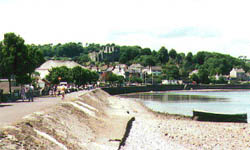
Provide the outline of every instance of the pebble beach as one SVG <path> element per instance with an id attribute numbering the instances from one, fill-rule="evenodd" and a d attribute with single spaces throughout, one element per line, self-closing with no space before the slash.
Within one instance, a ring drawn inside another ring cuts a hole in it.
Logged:
<path id="1" fill-rule="evenodd" d="M 167 114 L 161 114 L 155 113 L 142 106 L 145 110 L 142 112 L 138 112 L 135 116 L 135 121 L 134 121 L 125 145 L 120 150 L 250 150 L 250 123 L 228 123 L 206 122 L 197 121 L 180 116 L 176 116 Z M 152 116 L 149 115 L 151 112 Z"/>

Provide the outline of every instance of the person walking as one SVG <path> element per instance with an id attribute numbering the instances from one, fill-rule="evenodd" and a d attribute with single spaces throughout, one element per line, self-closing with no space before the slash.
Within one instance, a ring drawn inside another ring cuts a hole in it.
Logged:
<path id="1" fill-rule="evenodd" d="M 62 100 L 63 100 L 65 96 L 65 92 L 66 88 L 63 84 L 60 88 L 60 91 L 62 95 Z"/>
<path id="2" fill-rule="evenodd" d="M 35 101 L 33 99 L 33 94 L 34 88 L 31 84 L 29 87 L 29 101 L 33 101 L 31 102 Z"/>
<path id="3" fill-rule="evenodd" d="M 26 91 L 24 85 L 22 85 L 21 88 L 21 96 L 23 103 L 26 98 Z"/>

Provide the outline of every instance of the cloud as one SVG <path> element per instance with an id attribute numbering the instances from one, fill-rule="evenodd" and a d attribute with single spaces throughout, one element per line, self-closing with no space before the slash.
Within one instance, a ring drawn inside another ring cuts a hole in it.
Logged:
<path id="1" fill-rule="evenodd" d="M 197 27 L 184 27 L 180 28 L 176 28 L 169 32 L 165 34 L 160 34 L 159 37 L 162 38 L 171 38 L 188 37 L 193 37 L 208 38 L 212 38 L 220 36 L 219 32 L 214 30 Z"/>
<path id="2" fill-rule="evenodd" d="M 27 43 L 36 43 L 34 44 L 75 42 L 90 43 L 94 42 L 103 44 L 108 43 L 116 43 L 120 45 L 138 45 L 157 50 L 162 46 L 169 48 L 174 48 L 179 52 L 183 52 L 203 50 L 214 51 L 232 54 L 233 56 L 246 55 L 250 58 L 250 49 L 248 41 L 250 38 L 250 22 L 247 18 L 250 13 L 249 6 L 250 2 L 246 0 L 231 1 L 223 0 L 218 1 L 216 0 L 205 1 L 195 0 L 131 0 L 122 1 L 116 0 L 58 0 L 24 0 L 20 1 L 16 0 L 0 0 L 0 12 L 1 16 L 0 33 L 0 40 L 3 40 L 3 34 L 7 32 L 15 32 L 24 38 Z"/>

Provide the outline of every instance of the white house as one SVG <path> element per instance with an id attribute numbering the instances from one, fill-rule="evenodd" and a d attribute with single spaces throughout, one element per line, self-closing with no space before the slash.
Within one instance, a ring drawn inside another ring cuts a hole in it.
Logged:
<path id="1" fill-rule="evenodd" d="M 189 77 L 190 76 L 194 74 L 198 74 L 199 71 L 196 69 L 197 70 L 193 70 L 193 71 L 189 73 Z"/>
<path id="2" fill-rule="evenodd" d="M 242 68 L 238 69 L 239 68 L 233 68 L 230 72 L 230 78 L 232 79 L 245 80 L 246 79 L 246 75 L 244 70 Z"/>
<path id="3" fill-rule="evenodd" d="M 151 74 L 156 75 L 160 75 L 162 72 L 162 67 L 160 66 L 148 66 L 143 69 L 143 73 Z"/>
<path id="4" fill-rule="evenodd" d="M 73 61 L 69 61 L 53 60 L 49 60 L 47 61 L 40 66 L 40 67 L 35 70 L 35 72 L 39 72 L 40 74 L 40 78 L 43 79 L 49 74 L 49 70 L 53 68 L 54 67 L 60 67 L 65 66 L 69 68 L 73 68 L 74 67 L 79 66 L 83 68 L 84 68 L 84 67 L 77 63 Z"/>
<path id="5" fill-rule="evenodd" d="M 120 64 L 116 65 L 112 72 L 117 75 L 120 75 L 124 77 L 125 79 L 126 77 L 127 65 L 123 64 Z"/>

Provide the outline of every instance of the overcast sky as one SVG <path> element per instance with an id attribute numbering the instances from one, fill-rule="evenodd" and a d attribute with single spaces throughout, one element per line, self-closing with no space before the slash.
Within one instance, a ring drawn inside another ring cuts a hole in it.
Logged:
<path id="1" fill-rule="evenodd" d="M 250 57 L 250 23 L 249 19 L 250 9 L 250 0 L 158 0 L 0 0 L 0 40 L 2 40 L 4 33 L 10 32 L 14 32 L 24 38 L 27 43 L 42 44 L 53 43 L 53 44 L 70 42 L 95 43 L 105 44 L 108 43 L 114 43 L 120 45 L 138 45 L 144 48 L 148 47 L 157 51 L 162 45 L 169 49 L 173 48 L 180 52 L 191 52 L 195 53 L 202 50 L 229 54 L 236 57 L 243 55 Z"/>

